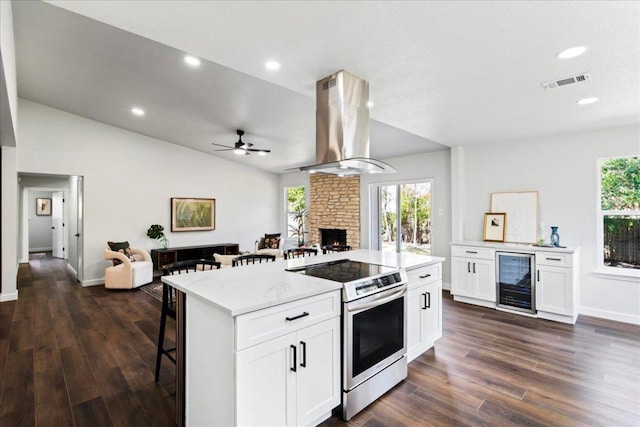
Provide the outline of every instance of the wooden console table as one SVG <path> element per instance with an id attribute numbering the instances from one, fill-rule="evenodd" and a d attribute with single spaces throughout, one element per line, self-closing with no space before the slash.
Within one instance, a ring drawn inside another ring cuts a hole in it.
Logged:
<path id="1" fill-rule="evenodd" d="M 165 265 L 179 261 L 197 259 L 212 259 L 214 253 L 225 255 L 234 255 L 239 254 L 239 244 L 235 243 L 221 243 L 217 244 L 177 247 L 162 249 L 152 249 L 150 254 L 152 259 L 154 270 L 161 270 Z"/>

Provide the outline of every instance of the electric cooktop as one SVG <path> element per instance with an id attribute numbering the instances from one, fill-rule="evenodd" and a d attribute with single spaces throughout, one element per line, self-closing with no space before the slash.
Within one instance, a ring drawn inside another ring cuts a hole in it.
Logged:
<path id="1" fill-rule="evenodd" d="M 345 259 L 316 264 L 308 265 L 286 269 L 288 271 L 338 282 L 343 283 L 344 287 L 344 299 L 348 301 L 366 296 L 383 290 L 387 288 L 398 286 L 406 282 L 406 272 L 402 269 L 375 264 L 367 263 Z"/>

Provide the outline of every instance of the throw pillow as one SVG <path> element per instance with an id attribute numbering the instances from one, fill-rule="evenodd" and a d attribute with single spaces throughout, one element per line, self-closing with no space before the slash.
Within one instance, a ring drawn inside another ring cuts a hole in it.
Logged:
<path id="1" fill-rule="evenodd" d="M 133 253 L 129 245 L 128 241 L 123 242 L 107 242 L 111 250 L 117 252 L 121 253 L 127 256 L 132 262 L 136 261 Z M 121 264 L 121 261 L 113 258 L 112 262 L 114 266 Z"/>
<path id="2" fill-rule="evenodd" d="M 279 247 L 280 242 L 280 238 L 278 237 L 265 237 L 264 242 L 265 248 L 270 249 L 278 249 Z"/>
<path id="3" fill-rule="evenodd" d="M 266 248 L 265 247 L 265 239 L 263 236 L 259 241 L 257 247 L 258 250 Z"/>

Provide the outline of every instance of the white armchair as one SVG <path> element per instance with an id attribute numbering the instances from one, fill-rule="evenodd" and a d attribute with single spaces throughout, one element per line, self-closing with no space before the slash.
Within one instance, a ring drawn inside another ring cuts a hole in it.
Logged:
<path id="1" fill-rule="evenodd" d="M 255 254 L 266 255 L 272 255 L 278 257 L 283 257 L 283 249 L 284 239 L 280 237 L 280 234 L 266 234 L 265 237 L 261 237 L 260 239 L 255 242 Z M 275 238 L 276 236 L 279 240 L 278 247 L 274 248 L 265 247 L 265 239 L 271 237 Z"/>
<path id="2" fill-rule="evenodd" d="M 105 269 L 105 287 L 112 289 L 131 289 L 153 282 L 153 264 L 149 255 L 146 251 L 136 248 L 130 248 L 131 252 L 136 260 L 135 262 L 123 253 L 114 251 L 107 247 L 104 252 L 104 258 L 111 261 L 116 260 L 121 262 L 117 265 L 110 266 Z"/>

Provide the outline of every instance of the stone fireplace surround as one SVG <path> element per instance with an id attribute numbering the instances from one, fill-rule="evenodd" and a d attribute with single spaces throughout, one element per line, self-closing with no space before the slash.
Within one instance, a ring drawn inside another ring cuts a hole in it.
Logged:
<path id="1" fill-rule="evenodd" d="M 360 176 L 341 177 L 334 175 L 317 173 L 310 175 L 310 192 L 309 219 L 310 243 L 315 244 L 322 244 L 320 229 L 340 229 L 346 231 L 347 244 L 356 250 L 360 245 Z"/>

